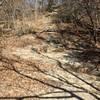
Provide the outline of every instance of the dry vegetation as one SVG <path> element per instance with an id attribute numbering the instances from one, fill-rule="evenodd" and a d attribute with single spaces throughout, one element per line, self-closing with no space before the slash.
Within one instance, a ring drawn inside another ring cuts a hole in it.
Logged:
<path id="1" fill-rule="evenodd" d="M 48 100 L 67 100 L 65 99 L 72 100 L 100 100 L 100 44 L 99 21 L 99 13 L 97 9 L 93 10 L 93 13 L 88 8 L 92 3 L 92 9 L 96 7 L 94 5 L 98 3 L 93 0 L 92 2 L 87 0 L 85 2 L 81 2 L 84 0 L 76 0 L 80 2 L 74 2 L 74 0 L 60 0 L 63 2 L 59 2 L 59 0 L 48 0 L 48 5 L 45 5 L 45 0 L 38 2 L 34 2 L 29 4 L 23 0 L 0 0 L 0 13 L 7 13 L 3 18 L 0 14 L 0 100 L 43 100 L 41 99 Z M 80 17 L 84 11 L 86 14 L 82 20 Z M 90 15 L 95 13 L 97 14 L 97 17 Z M 40 4 L 39 9 L 36 5 Z M 79 9 L 81 5 L 84 8 Z M 86 12 L 85 12 L 84 7 L 86 7 Z M 96 31 L 96 36 L 94 35 Z M 73 6 L 76 5 L 76 8 Z M 70 8 L 70 13 L 69 11 Z"/>

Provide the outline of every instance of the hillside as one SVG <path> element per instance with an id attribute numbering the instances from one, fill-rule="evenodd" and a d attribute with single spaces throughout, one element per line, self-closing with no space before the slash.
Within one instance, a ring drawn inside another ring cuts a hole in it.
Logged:
<path id="1" fill-rule="evenodd" d="M 72 100 L 100 100 L 100 47 L 99 49 L 100 45 L 99 41 L 97 47 L 94 47 L 94 45 L 87 42 L 88 40 L 88 35 L 82 34 L 76 35 L 78 34 L 71 33 L 66 30 L 64 32 L 64 29 L 70 29 L 72 26 L 69 24 L 64 24 L 62 23 L 60 28 L 64 28 L 60 30 L 62 30 L 64 34 L 61 36 L 60 32 L 57 25 L 53 23 L 52 22 L 51 17 L 44 17 L 44 18 L 35 23 L 34 22 L 35 31 L 26 31 L 22 34 L 16 34 L 4 36 L 4 38 L 1 38 L 1 42 L 0 44 L 1 50 L 0 55 L 0 99 L 3 100 L 48 100 L 46 99 L 53 100 L 67 100 L 65 99 Z"/>

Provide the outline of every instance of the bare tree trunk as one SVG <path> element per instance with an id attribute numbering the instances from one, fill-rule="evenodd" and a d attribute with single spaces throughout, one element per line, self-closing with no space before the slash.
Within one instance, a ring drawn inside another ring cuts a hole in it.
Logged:
<path id="1" fill-rule="evenodd" d="M 38 0 L 35 0 L 35 22 L 37 20 L 38 16 Z"/>

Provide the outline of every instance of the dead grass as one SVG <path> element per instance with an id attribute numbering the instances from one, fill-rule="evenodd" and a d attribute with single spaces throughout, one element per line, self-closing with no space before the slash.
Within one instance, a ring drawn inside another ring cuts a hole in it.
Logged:
<path id="1" fill-rule="evenodd" d="M 37 33 L 41 38 L 38 37 L 32 34 L 25 34 L 19 37 L 15 35 L 7 37 L 2 38 L 0 42 L 0 47 L 4 48 L 2 49 L 4 50 L 0 52 L 2 53 L 3 51 L 5 57 L 7 61 L 7 64 L 3 63 L 7 67 L 12 68 L 12 66 L 13 66 L 19 70 L 22 73 L 27 76 L 28 74 L 28 78 L 15 72 L 11 70 L 4 70 L 0 71 L 0 80 L 1 78 L 0 85 L 0 96 L 19 96 L 35 95 L 40 93 L 53 92 L 59 88 L 63 87 L 63 88 L 68 91 L 72 91 L 75 89 L 76 91 L 80 90 L 72 86 L 72 85 L 77 85 L 78 86 L 81 88 L 82 87 L 95 94 L 94 91 L 99 92 L 92 88 L 92 87 L 87 85 L 86 83 L 81 80 L 77 78 L 73 75 L 64 70 L 58 65 L 57 60 L 61 59 L 62 61 L 61 54 L 59 51 L 61 49 L 52 50 L 50 49 L 53 48 L 53 49 L 55 48 L 45 42 L 41 39 L 42 38 L 47 39 L 49 35 L 50 36 L 53 36 L 54 38 L 58 38 L 60 37 L 57 32 L 48 32 L 38 33 L 44 30 L 46 28 L 54 28 L 56 27 L 50 24 L 51 20 L 47 18 L 42 18 L 44 19 L 39 19 L 39 20 L 35 22 L 31 22 L 27 21 L 25 23 L 26 27 L 30 27 L 31 26 Z M 51 50 L 49 53 L 50 57 L 45 56 L 42 55 L 42 54 L 45 48 Z M 82 73 L 77 73 L 77 76 L 80 76 L 86 80 L 91 76 L 84 74 L 82 75 Z M 86 95 L 83 94 L 83 92 L 81 92 L 80 95 L 86 98 L 89 97 L 89 99 L 91 98 L 91 94 L 90 94 L 86 92 Z M 40 53 L 41 54 L 36 53 L 36 54 L 31 52 L 31 46 L 33 49 L 33 47 L 37 49 Z M 94 81 L 97 79 L 89 79 L 89 81 L 92 85 L 92 83 L 99 84 L 99 82 Z M 21 22 L 17 22 L 19 23 L 17 25 L 20 27 L 24 27 Z M 3 68 L 2 61 L 0 61 L 0 70 Z M 40 69 L 47 73 L 48 74 L 42 73 L 38 70 L 38 69 Z M 25 50 L 29 53 L 25 52 L 27 54 L 22 58 Z M 68 25 L 62 24 L 64 28 L 67 27 L 68 27 Z M 51 76 L 54 75 L 58 77 L 58 78 L 55 79 L 55 78 Z M 51 84 L 51 86 L 45 85 L 47 84 L 43 84 L 43 82 L 48 84 Z M 61 51 L 62 52 L 63 52 L 67 53 L 62 48 Z M 42 81 L 42 83 L 38 81 L 34 80 L 37 79 L 41 81 Z M 62 78 L 62 81 L 58 81 L 60 77 L 61 80 Z M 67 40 L 67 42 L 70 42 L 70 40 Z M 31 55 L 32 56 L 28 58 L 29 55 Z M 58 87 L 58 88 L 55 89 L 54 87 Z M 20 53 L 20 55 L 16 55 L 19 53 Z M 35 66 L 39 68 L 37 69 L 36 67 L 35 69 Z M 23 58 L 26 56 L 26 59 Z M 56 58 L 56 60 L 53 59 L 54 58 Z M 80 94 L 76 93 L 74 94 L 78 94 L 78 95 Z M 54 94 L 51 96 L 55 96 Z M 96 99 L 92 99 L 90 100 L 94 100 Z M 20 50 L 17 52 L 15 51 Z M 71 39 L 73 38 L 71 37 L 70 37 Z M 52 58 L 51 60 L 50 58 L 51 57 Z M 65 66 L 66 68 L 68 67 L 66 66 Z M 68 84 L 71 83 L 71 85 Z M 99 94 L 98 92 L 97 96 Z M 63 99 L 65 100 L 67 98 Z M 58 57 L 57 55 L 58 52 Z M 51 75 L 46 75 L 49 74 Z M 54 86 L 53 88 L 52 85 Z M 68 92 L 63 92 L 66 93 Z M 37 99 L 32 99 L 35 100 Z M 22 55 L 21 53 L 22 51 Z"/>

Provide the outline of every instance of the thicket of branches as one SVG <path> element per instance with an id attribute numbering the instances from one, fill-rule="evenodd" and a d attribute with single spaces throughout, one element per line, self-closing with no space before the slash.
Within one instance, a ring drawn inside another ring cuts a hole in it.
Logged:
<path id="1" fill-rule="evenodd" d="M 77 34 L 78 31 L 80 31 L 80 29 L 85 30 L 83 31 L 89 34 L 90 34 L 90 38 L 94 38 L 93 39 L 95 43 L 97 42 L 97 38 L 99 34 L 98 34 L 100 31 L 100 0 L 63 0 L 62 4 L 59 6 L 58 6 L 57 10 L 58 8 L 58 13 L 56 17 L 57 17 L 61 20 L 58 22 L 62 23 L 61 22 L 73 23 L 74 24 L 74 28 Z"/>
<path id="2" fill-rule="evenodd" d="M 95 43 L 96 43 L 97 39 L 96 37 L 98 30 L 99 32 L 100 26 L 100 0 L 1 0 L 0 3 L 0 23 L 1 27 L 13 28 L 13 30 L 16 26 L 16 21 L 20 21 L 25 22 L 26 18 L 28 20 L 38 20 L 38 18 L 40 15 L 44 15 L 47 12 L 56 12 L 57 14 L 56 19 L 57 17 L 60 21 L 61 22 L 69 22 L 74 24 L 76 31 L 78 30 L 78 27 L 80 27 L 89 32 L 91 37 L 93 38 Z M 1 25 L 3 23 L 7 23 L 3 25 Z"/>

